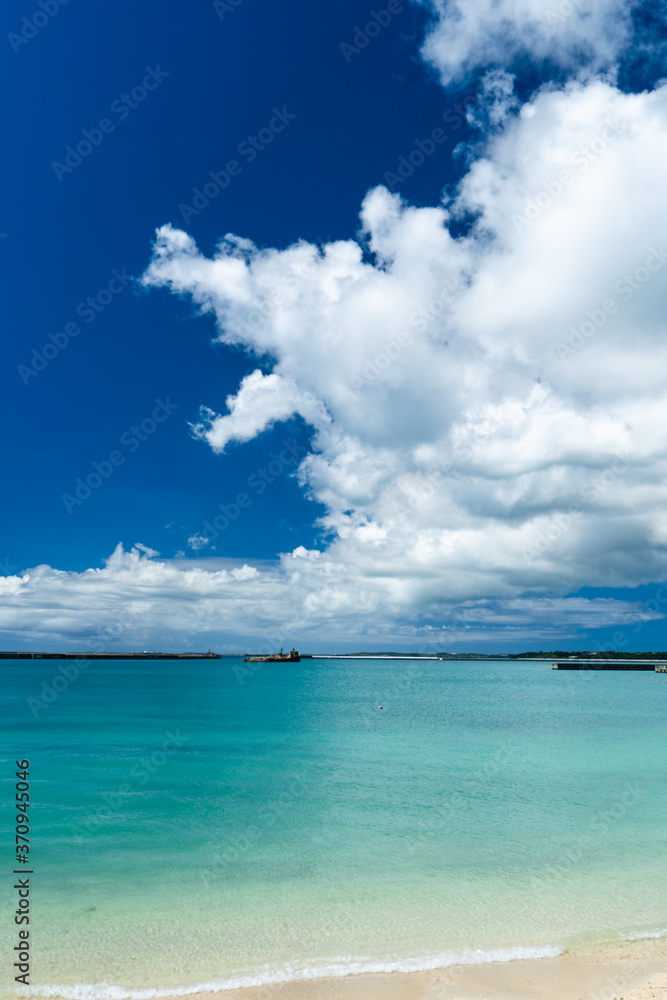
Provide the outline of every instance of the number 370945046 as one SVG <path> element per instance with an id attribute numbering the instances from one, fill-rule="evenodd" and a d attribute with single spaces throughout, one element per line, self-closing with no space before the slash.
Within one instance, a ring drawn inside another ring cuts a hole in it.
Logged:
<path id="1" fill-rule="evenodd" d="M 30 847 L 29 842 L 29 806 L 30 802 L 29 789 L 29 771 L 30 763 L 28 759 L 16 761 L 17 770 L 16 777 L 16 850 L 17 862 L 27 864 Z"/>

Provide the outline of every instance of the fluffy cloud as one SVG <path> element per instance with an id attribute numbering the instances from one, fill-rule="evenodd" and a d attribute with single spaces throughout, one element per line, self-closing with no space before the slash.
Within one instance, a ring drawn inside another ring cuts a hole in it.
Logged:
<path id="1" fill-rule="evenodd" d="M 197 533 L 187 539 L 188 547 L 195 551 L 199 551 L 206 548 L 210 545 L 210 540 L 198 533 Z"/>
<path id="2" fill-rule="evenodd" d="M 582 77 L 605 71 L 613 71 L 633 35 L 632 12 L 642 7 L 640 0 L 434 0 L 431 4 L 436 16 L 436 21 L 423 46 L 423 56 L 436 66 L 444 84 L 460 79 L 477 68 L 498 65 L 506 67 L 522 56 L 538 62 L 548 61 Z"/>
<path id="3" fill-rule="evenodd" d="M 296 414 L 303 416 L 310 423 L 323 418 L 325 413 L 309 393 L 302 393 L 294 382 L 275 373 L 264 376 L 260 370 L 256 370 L 243 379 L 236 396 L 228 396 L 226 402 L 230 414 L 221 416 L 206 408 L 202 409 L 202 422 L 192 426 L 194 436 L 206 441 L 216 453 L 222 452 L 230 441 L 246 442 L 278 421 L 283 421 Z"/>
<path id="4" fill-rule="evenodd" d="M 274 649 L 294 642 L 324 645 L 339 641 L 343 632 L 348 642 L 382 639 L 432 652 L 460 641 L 483 640 L 543 641 L 577 634 L 573 626 L 631 625 L 635 632 L 643 623 L 660 617 L 660 601 L 648 606 L 613 600 L 521 598 L 503 605 L 489 601 L 465 602 L 448 608 L 453 623 L 449 627 L 416 621 L 396 602 L 387 601 L 387 591 L 380 579 L 370 583 L 362 593 L 355 593 L 358 576 L 327 557 L 300 548 L 282 558 L 280 565 L 260 571 L 249 564 L 210 568 L 183 560 L 161 560 L 154 551 L 139 545 L 126 552 L 120 545 L 101 569 L 65 573 L 42 565 L 19 576 L 3 580 L 3 601 L 0 610 L 0 630 L 5 636 L 17 633 L 34 638 L 36 649 L 60 641 L 72 647 L 101 650 L 158 648 L 179 650 L 214 645 L 217 650 Z"/>
<path id="5" fill-rule="evenodd" d="M 365 615 L 390 604 L 396 613 L 420 614 L 453 603 L 572 591 L 584 585 L 632 586 L 665 577 L 667 567 L 665 396 L 665 277 L 667 273 L 667 216 L 663 195 L 663 166 L 667 153 L 667 86 L 641 94 L 624 94 L 608 83 L 595 80 L 542 90 L 490 135 L 450 201 L 438 207 L 415 209 L 380 187 L 370 192 L 362 205 L 360 243 L 350 240 L 319 247 L 301 243 L 283 250 L 260 250 L 233 235 L 223 239 L 213 260 L 202 256 L 188 236 L 169 227 L 160 229 L 145 283 L 187 294 L 216 317 L 221 342 L 239 344 L 276 361 L 272 375 L 250 374 L 222 417 L 211 414 L 203 434 L 217 450 L 231 439 L 246 440 L 273 422 L 298 411 L 315 429 L 313 451 L 300 463 L 300 482 L 328 509 L 323 524 L 335 537 L 326 554 L 336 580 L 322 573 L 320 559 L 302 560 L 301 576 L 311 580 L 305 606 L 324 615 L 356 606 Z M 450 223 L 463 218 L 475 218 L 466 236 L 452 237 Z"/>

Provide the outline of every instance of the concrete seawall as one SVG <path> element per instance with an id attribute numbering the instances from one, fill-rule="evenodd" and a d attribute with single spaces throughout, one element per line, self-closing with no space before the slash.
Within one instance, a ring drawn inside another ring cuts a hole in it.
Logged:
<path id="1" fill-rule="evenodd" d="M 213 653 L 164 653 L 150 652 L 134 653 L 120 652 L 116 653 L 110 652 L 58 652 L 0 651 L 0 660 L 48 659 L 113 660 L 163 660 L 186 659 L 220 659 L 222 655 Z"/>
<path id="2" fill-rule="evenodd" d="M 560 661 L 552 664 L 552 669 L 565 670 L 589 670 L 612 671 L 626 671 L 667 672 L 667 664 L 654 661 L 632 660 L 605 661 L 597 660 L 577 660 L 573 661 Z"/>

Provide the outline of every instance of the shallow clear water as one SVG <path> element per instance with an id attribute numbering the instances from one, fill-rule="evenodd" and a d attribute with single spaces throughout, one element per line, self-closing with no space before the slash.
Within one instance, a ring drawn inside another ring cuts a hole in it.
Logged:
<path id="1" fill-rule="evenodd" d="M 93 663 L 34 718 L 30 705 L 58 673 L 58 661 L 3 661 L 2 818 L 14 825 L 10 805 L 16 758 L 31 759 L 32 984 L 70 986 L 101 983 L 135 989 L 144 997 L 169 987 L 259 982 L 329 971 L 437 966 L 462 956 L 473 962 L 522 947 L 537 955 L 581 935 L 650 932 L 667 925 L 667 863 L 664 846 L 667 803 L 665 731 L 667 677 L 650 673 L 559 672 L 534 663 L 304 660 L 299 664 L 264 664 L 250 673 L 239 660 Z M 2 892 L 2 911 L 9 916 L 17 903 L 7 875 Z M 74 991 L 71 996 L 115 996 L 107 985 Z"/>

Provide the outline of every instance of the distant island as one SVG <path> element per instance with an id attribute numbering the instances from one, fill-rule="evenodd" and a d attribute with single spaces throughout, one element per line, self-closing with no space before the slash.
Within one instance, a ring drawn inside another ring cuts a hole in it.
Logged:
<path id="1" fill-rule="evenodd" d="M 667 660 L 667 651 L 659 652 L 648 651 L 644 652 L 590 651 L 565 651 L 561 650 L 549 651 L 539 650 L 511 654 L 505 653 L 460 653 L 438 652 L 433 653 L 389 651 L 361 651 L 354 653 L 322 654 L 312 654 L 315 659 L 319 655 L 342 657 L 387 657 L 436 658 L 444 660 L 518 660 L 522 659 L 537 660 L 597 659 L 606 660 L 637 659 L 646 659 Z"/>
<path id="2" fill-rule="evenodd" d="M 297 662 L 301 659 L 366 659 L 381 658 L 447 660 L 456 661 L 521 660 L 544 661 L 608 661 L 639 660 L 667 661 L 667 651 L 629 652 L 603 651 L 530 651 L 512 654 L 504 653 L 452 653 L 443 651 L 431 653 L 396 651 L 362 651 L 346 653 L 298 653 L 294 650 L 289 654 L 270 654 L 261 656 L 241 653 L 189 652 L 173 653 L 152 651 L 132 652 L 89 652 L 25 651 L 0 651 L 0 660 L 26 659 L 133 660 L 215 660 L 243 657 L 249 662 Z"/>

